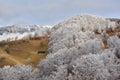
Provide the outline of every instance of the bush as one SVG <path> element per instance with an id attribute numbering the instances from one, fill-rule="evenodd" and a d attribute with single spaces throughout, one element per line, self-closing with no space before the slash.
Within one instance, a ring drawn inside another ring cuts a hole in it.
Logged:
<path id="1" fill-rule="evenodd" d="M 0 80 L 30 80 L 31 74 L 32 76 L 33 68 L 32 66 L 16 66 L 12 67 L 8 66 L 4 66 L 4 67 L 0 69 Z"/>
<path id="2" fill-rule="evenodd" d="M 5 45 L 4 48 L 4 50 L 8 53 L 10 53 L 10 46 L 9 45 Z"/>

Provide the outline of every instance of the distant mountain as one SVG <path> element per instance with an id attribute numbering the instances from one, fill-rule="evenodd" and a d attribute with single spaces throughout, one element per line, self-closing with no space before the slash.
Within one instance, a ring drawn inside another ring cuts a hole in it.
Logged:
<path id="1" fill-rule="evenodd" d="M 9 40 L 10 41 L 22 39 L 29 39 L 31 36 L 31 38 L 34 37 L 40 37 L 46 35 L 48 35 L 50 32 L 51 26 L 45 25 L 47 26 L 33 25 L 14 25 L 10 26 L 2 27 L 0 29 L 0 41 L 5 41 Z"/>

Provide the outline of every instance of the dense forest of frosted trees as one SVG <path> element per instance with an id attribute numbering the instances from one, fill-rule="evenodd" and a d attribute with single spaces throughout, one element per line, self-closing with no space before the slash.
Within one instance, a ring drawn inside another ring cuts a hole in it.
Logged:
<path id="1" fill-rule="evenodd" d="M 110 28 L 114 30 L 116 26 L 116 23 L 97 16 L 86 14 L 84 15 L 79 15 L 60 23 L 54 26 L 51 31 L 51 38 L 49 43 L 48 54 L 46 58 L 47 59 L 42 60 L 39 65 L 37 69 L 35 69 L 31 66 L 17 66 L 13 67 L 5 66 L 6 67 L 0 69 L 0 80 L 119 80 L 120 78 L 120 40 L 119 36 L 115 35 L 109 36 L 111 35 L 107 34 L 106 29 Z M 106 40 L 108 47 L 109 48 L 105 48 L 104 40 L 105 42 Z M 93 30 L 98 30 L 99 34 L 95 34 Z"/>

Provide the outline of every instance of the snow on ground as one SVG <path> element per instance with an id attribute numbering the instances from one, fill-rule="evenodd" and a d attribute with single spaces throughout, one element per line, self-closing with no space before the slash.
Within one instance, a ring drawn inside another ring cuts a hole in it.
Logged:
<path id="1" fill-rule="evenodd" d="M 1 30 L 2 32 L 0 36 L 0 41 L 12 41 L 16 40 L 27 39 L 37 37 L 41 37 L 47 35 L 51 34 L 50 33 L 50 29 L 51 31 L 52 26 L 44 25 L 46 26 L 33 25 L 35 26 L 23 26 L 25 27 L 18 25 L 20 26 L 15 25 L 11 26 L 6 28 L 6 26 L 4 29 L 4 26 Z"/>

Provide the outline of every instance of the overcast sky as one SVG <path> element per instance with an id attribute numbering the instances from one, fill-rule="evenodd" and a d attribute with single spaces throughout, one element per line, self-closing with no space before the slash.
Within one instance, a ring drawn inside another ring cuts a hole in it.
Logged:
<path id="1" fill-rule="evenodd" d="M 113 17 L 120 18 L 120 0 L 0 0 L 0 26 L 4 26 L 16 24 L 30 24 L 30 25 L 34 24 L 49 25 L 53 25 L 58 23 L 59 22 L 64 20 L 65 19 L 78 14 L 88 13 L 89 14 L 94 14 L 99 16 L 108 17 Z"/>

